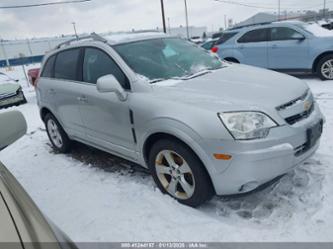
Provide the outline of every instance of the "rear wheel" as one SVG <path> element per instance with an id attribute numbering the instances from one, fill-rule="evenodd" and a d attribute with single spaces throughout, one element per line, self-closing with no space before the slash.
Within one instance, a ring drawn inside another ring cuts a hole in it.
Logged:
<path id="1" fill-rule="evenodd" d="M 319 77 L 323 80 L 333 80 L 333 55 L 328 55 L 326 56 L 320 60 L 317 66 L 317 68 L 316 70 Z"/>
<path id="2" fill-rule="evenodd" d="M 71 142 L 69 138 L 59 123 L 53 115 L 49 113 L 45 116 L 44 120 L 48 136 L 54 148 L 57 152 L 65 153 L 69 152 L 71 144 Z"/>
<path id="3" fill-rule="evenodd" d="M 152 175 L 157 185 L 163 193 L 166 193 L 180 202 L 180 203 L 194 207 L 198 206 L 208 200 L 213 196 L 214 192 L 210 179 L 203 165 L 191 149 L 184 144 L 175 140 L 162 140 L 154 144 L 150 153 L 149 160 L 149 167 Z"/>

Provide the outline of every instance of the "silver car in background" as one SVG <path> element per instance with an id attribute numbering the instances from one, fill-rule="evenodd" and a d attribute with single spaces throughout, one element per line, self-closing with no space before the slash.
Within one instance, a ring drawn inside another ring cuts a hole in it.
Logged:
<path id="1" fill-rule="evenodd" d="M 210 199 L 214 194 L 225 195 L 249 192 L 266 182 L 291 170 L 308 158 L 317 150 L 323 126 L 323 117 L 308 86 L 298 79 L 283 74 L 244 65 L 238 65 L 222 61 L 208 52 L 186 41 L 157 33 L 144 33 L 101 37 L 95 34 L 62 44 L 46 55 L 37 86 L 37 96 L 41 117 L 45 123 L 49 137 L 55 149 L 61 152 L 69 152 L 71 140 L 76 140 L 140 164 L 149 169 L 158 187 L 164 192 L 186 205 L 197 206 Z"/>

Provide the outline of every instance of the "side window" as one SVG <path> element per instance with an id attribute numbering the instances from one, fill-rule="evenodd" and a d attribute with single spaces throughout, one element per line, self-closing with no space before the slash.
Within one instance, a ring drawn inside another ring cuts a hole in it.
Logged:
<path id="1" fill-rule="evenodd" d="M 59 79 L 63 79 L 77 81 L 78 72 L 78 68 L 80 53 L 80 49 L 71 49 L 58 53 L 56 59 L 54 73 L 54 77 Z"/>
<path id="2" fill-rule="evenodd" d="M 114 75 L 119 82 L 125 89 L 129 89 L 129 82 L 126 76 L 110 56 L 104 52 L 98 49 L 94 48 L 86 48 L 85 53 L 83 65 L 83 81 L 91 83 L 96 84 L 98 78 L 110 74 Z"/>
<path id="3" fill-rule="evenodd" d="M 259 29 L 250 31 L 245 34 L 239 39 L 238 40 L 239 43 L 243 43 L 258 42 L 268 41 L 268 29 L 266 28 L 264 29 Z"/>
<path id="4" fill-rule="evenodd" d="M 55 59 L 55 55 L 54 55 L 50 57 L 45 64 L 44 69 L 43 67 L 43 72 L 41 73 L 41 77 L 45 77 L 52 78 L 53 76 L 53 71 Z"/>
<path id="5" fill-rule="evenodd" d="M 290 28 L 284 27 L 277 27 L 271 29 L 271 39 L 272 41 L 293 40 L 297 40 L 303 38 L 301 37 L 305 38 L 304 37 L 302 34 L 295 30 Z"/>
<path id="6" fill-rule="evenodd" d="M 226 42 L 236 35 L 238 33 L 236 32 L 232 32 L 230 33 L 224 33 L 221 37 L 216 43 L 215 45 L 217 45 L 222 44 Z"/>

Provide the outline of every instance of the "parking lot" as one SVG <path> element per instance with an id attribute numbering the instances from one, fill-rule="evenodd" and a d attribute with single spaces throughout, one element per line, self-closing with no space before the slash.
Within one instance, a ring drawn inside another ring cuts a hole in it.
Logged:
<path id="1" fill-rule="evenodd" d="M 304 82 L 308 83 L 315 96 L 326 119 L 324 132 L 319 150 L 313 157 L 279 180 L 266 188 L 248 195 L 233 197 L 217 197 L 197 209 L 184 206 L 158 190 L 149 174 L 138 166 L 119 158 L 81 144 L 76 143 L 72 152 L 66 155 L 56 154 L 53 150 L 46 134 L 44 125 L 40 119 L 34 89 L 26 86 L 20 67 L 6 73 L 19 79 L 29 103 L 11 109 L 21 110 L 28 122 L 28 132 L 23 138 L 0 153 L 1 160 L 17 178 L 40 208 L 50 218 L 75 241 L 239 241 L 328 241 L 332 240 L 333 218 L 333 141 L 333 81 L 321 81 L 313 77 L 300 77 Z"/>

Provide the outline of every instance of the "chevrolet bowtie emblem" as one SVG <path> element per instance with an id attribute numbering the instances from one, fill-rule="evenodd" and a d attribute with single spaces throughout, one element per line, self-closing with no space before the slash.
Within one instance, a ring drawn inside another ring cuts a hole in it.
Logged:
<path id="1" fill-rule="evenodd" d="M 304 109 L 305 111 L 309 111 L 310 110 L 312 106 L 312 102 L 309 101 L 305 101 L 304 105 Z"/>

